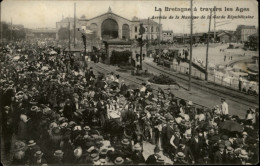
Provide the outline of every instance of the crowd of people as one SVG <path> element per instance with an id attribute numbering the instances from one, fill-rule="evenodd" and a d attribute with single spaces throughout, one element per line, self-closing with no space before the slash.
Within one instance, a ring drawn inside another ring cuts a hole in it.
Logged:
<path id="1" fill-rule="evenodd" d="M 18 51 L 24 44 L 10 43 L 3 46 L 3 50 L 1 58 L 0 90 L 2 133 L 5 156 L 12 155 L 11 165 L 63 165 L 90 164 L 97 165 L 166 164 L 170 164 L 165 161 L 165 156 L 171 159 L 174 164 L 256 164 L 258 160 L 259 141 L 258 132 L 259 119 L 258 114 L 258 108 L 250 108 L 245 118 L 229 114 L 227 104 L 223 98 L 220 107 L 216 106 L 211 109 L 204 109 L 193 105 L 192 101 L 178 100 L 173 93 L 166 94 L 162 89 L 155 91 L 149 83 L 144 83 L 139 87 L 128 85 L 117 75 L 113 73 L 105 74 L 95 74 L 92 68 L 87 66 L 81 59 L 74 56 L 52 55 L 47 54 L 51 49 L 47 47 L 40 49 L 35 46 L 34 60 L 28 60 L 31 58 Z M 156 146 L 146 159 L 143 154 L 145 142 Z M 223 122 L 234 121 L 241 129 L 224 128 Z M 21 58 L 17 61 L 13 61 L 11 54 L 18 54 Z"/>

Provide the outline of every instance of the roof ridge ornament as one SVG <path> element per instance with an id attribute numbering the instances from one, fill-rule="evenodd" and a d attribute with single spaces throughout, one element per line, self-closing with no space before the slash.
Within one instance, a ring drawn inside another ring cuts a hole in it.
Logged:
<path id="1" fill-rule="evenodd" d="M 108 13 L 112 13 L 111 7 L 109 5 L 108 12 Z"/>

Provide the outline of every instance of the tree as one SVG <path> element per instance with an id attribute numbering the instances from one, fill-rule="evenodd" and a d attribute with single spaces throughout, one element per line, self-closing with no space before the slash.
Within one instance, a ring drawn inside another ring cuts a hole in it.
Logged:
<path id="1" fill-rule="evenodd" d="M 60 40 L 68 40 L 69 38 L 69 29 L 67 28 L 60 28 L 58 32 L 58 35 Z"/>

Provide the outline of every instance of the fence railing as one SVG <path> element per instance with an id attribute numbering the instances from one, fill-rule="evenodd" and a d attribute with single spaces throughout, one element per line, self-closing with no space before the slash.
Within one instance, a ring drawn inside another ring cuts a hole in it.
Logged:
<path id="1" fill-rule="evenodd" d="M 211 74 L 209 69 L 208 78 L 208 82 L 209 82 L 220 85 L 226 87 L 236 90 L 239 90 L 243 92 L 248 93 L 259 94 L 258 89 L 259 86 L 258 85 L 254 85 L 255 88 L 251 89 L 250 93 L 249 91 L 250 87 L 250 85 L 245 86 L 243 82 L 241 82 L 241 90 L 239 87 L 239 79 L 238 79 L 231 77 L 226 77 L 222 75 L 219 75 L 212 73 Z M 170 64 L 170 65 L 167 63 L 160 63 L 164 66 L 170 68 L 171 71 L 173 71 L 188 75 L 189 73 L 189 68 L 187 67 L 176 64 Z M 203 80 L 205 80 L 205 74 L 202 72 L 194 68 L 193 69 L 190 75 L 196 79 Z"/>

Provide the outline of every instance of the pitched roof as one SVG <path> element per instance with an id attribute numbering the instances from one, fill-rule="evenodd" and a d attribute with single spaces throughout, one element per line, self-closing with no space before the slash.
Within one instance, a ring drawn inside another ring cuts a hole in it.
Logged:
<path id="1" fill-rule="evenodd" d="M 162 33 L 169 33 L 167 32 L 173 33 L 173 31 L 171 30 L 163 30 Z"/>
<path id="2" fill-rule="evenodd" d="M 143 23 L 145 25 L 151 24 L 149 25 L 154 24 L 158 25 L 160 24 L 151 19 L 147 20 L 149 19 L 139 19 L 141 23 Z"/>

